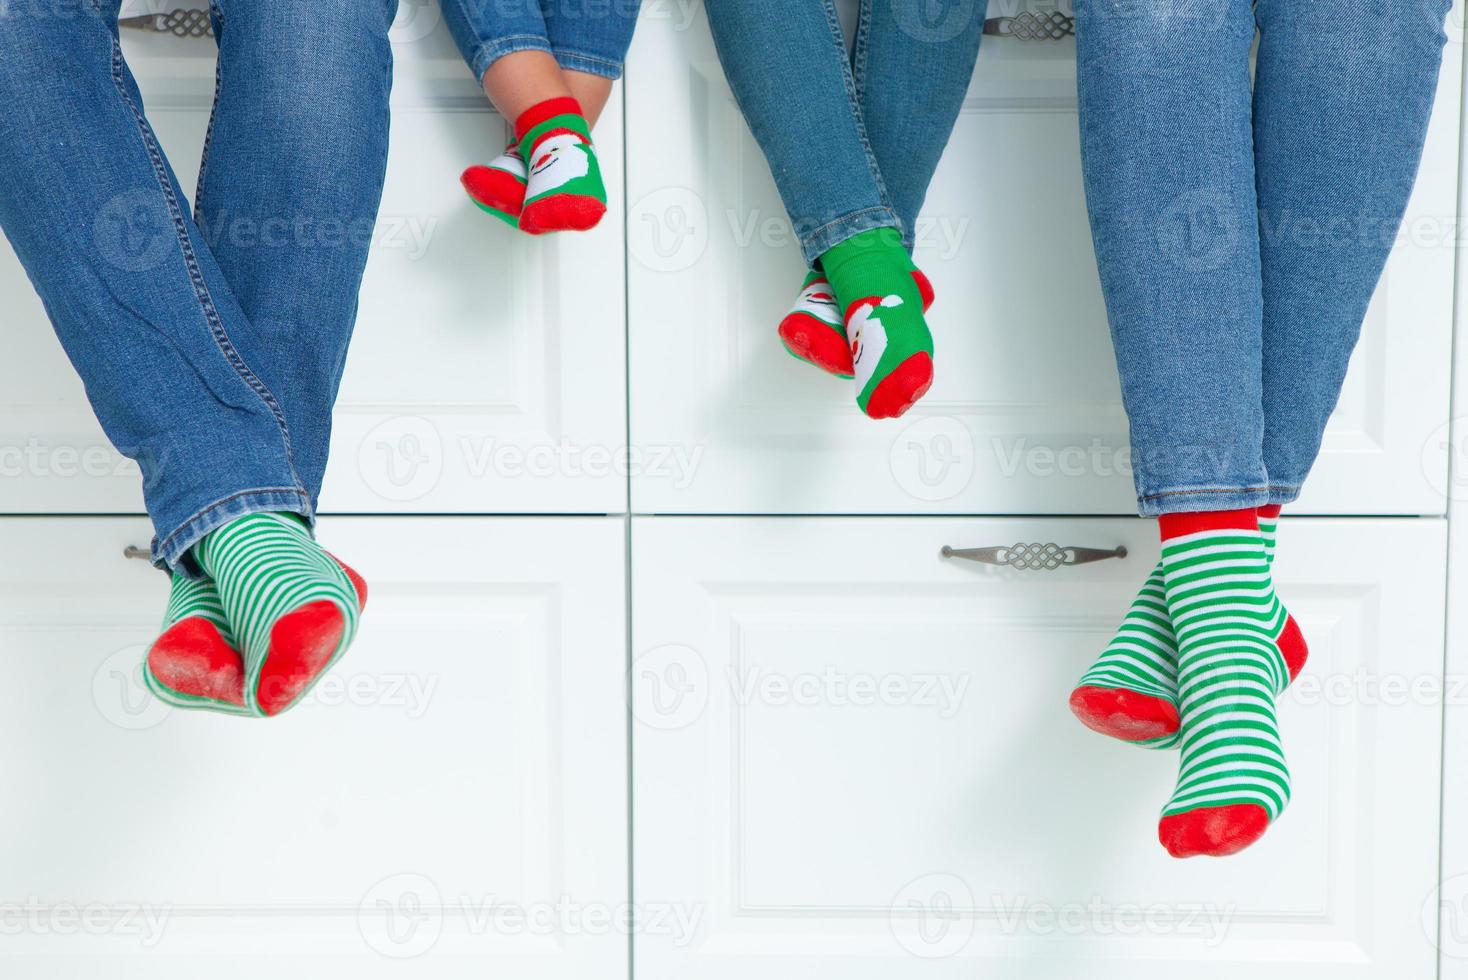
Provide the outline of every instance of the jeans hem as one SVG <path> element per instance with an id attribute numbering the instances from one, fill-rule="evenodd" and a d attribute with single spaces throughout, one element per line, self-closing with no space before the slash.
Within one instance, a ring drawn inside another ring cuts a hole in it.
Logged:
<path id="1" fill-rule="evenodd" d="M 551 51 L 562 69 L 594 75 L 614 81 L 620 78 L 624 70 L 624 62 L 578 51 L 556 48 Z"/>
<path id="2" fill-rule="evenodd" d="M 309 526 L 314 527 L 315 517 L 308 495 L 298 488 L 259 488 L 237 492 L 214 502 L 201 509 L 165 537 L 155 540 L 152 547 L 152 562 L 158 568 L 195 578 L 200 576 L 192 562 L 184 560 L 194 546 L 209 533 L 239 517 L 254 513 L 273 512 L 295 513 L 305 519 Z"/>
<path id="3" fill-rule="evenodd" d="M 1273 502 L 1271 495 L 1272 490 L 1288 488 L 1275 488 L 1267 486 L 1248 487 L 1184 487 L 1138 496 L 1139 513 L 1146 518 L 1171 513 L 1186 513 L 1256 508 Z"/>
<path id="4" fill-rule="evenodd" d="M 475 51 L 470 63 L 475 77 L 482 84 L 483 76 L 492 64 L 506 55 L 531 50 L 553 53 L 549 40 L 541 35 L 510 35 L 482 43 Z"/>
<path id="5" fill-rule="evenodd" d="M 843 242 L 864 232 L 885 227 L 900 229 L 901 223 L 895 212 L 886 206 L 864 208 L 843 216 L 828 223 L 801 237 L 801 245 L 807 263 L 813 268 L 821 255 Z"/>

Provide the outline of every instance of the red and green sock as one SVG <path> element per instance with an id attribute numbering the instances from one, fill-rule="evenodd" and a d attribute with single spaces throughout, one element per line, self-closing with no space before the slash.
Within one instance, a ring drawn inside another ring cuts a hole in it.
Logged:
<path id="1" fill-rule="evenodd" d="M 575 98 L 561 97 L 543 102 L 525 111 L 516 122 L 516 133 L 521 157 L 528 166 L 526 194 L 517 226 L 523 231 L 536 235 L 559 231 L 583 231 L 595 227 L 607 210 L 607 195 L 590 135 L 590 128 Z"/>
<path id="2" fill-rule="evenodd" d="M 933 376 L 933 340 L 924 318 L 924 295 L 912 273 L 913 265 L 896 228 L 879 228 L 860 233 L 822 254 L 820 264 L 844 313 L 845 333 L 849 341 L 858 405 L 870 418 L 893 418 L 901 416 L 930 388 Z"/>
<path id="3" fill-rule="evenodd" d="M 851 349 L 846 336 L 845 326 L 830 283 L 822 272 L 814 271 L 808 273 L 795 303 L 779 325 L 778 333 L 787 351 L 795 357 L 838 377 L 849 379 L 854 375 Z M 911 273 L 923 299 L 923 309 L 925 313 L 930 309 L 934 298 L 932 286 L 926 275 L 914 265 Z"/>
<path id="4" fill-rule="evenodd" d="M 502 154 L 487 165 L 475 165 L 466 169 L 461 176 L 461 183 L 476 206 L 513 227 L 518 227 L 526 198 L 528 179 L 527 168 L 520 154 L 518 143 L 511 143 Z"/>

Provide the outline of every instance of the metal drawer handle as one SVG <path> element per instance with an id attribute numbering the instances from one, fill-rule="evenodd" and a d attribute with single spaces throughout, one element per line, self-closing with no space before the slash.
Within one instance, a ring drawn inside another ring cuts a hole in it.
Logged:
<path id="1" fill-rule="evenodd" d="M 176 9 L 168 12 L 140 15 L 119 19 L 119 26 L 159 33 L 171 33 L 178 37 L 204 38 L 213 36 L 208 12 L 196 9 Z"/>
<path id="2" fill-rule="evenodd" d="M 1075 33 L 1075 18 L 1057 11 L 1039 14 L 1026 12 L 1013 16 L 992 18 L 985 21 L 984 34 L 992 36 L 1010 37 L 1023 41 L 1058 41 Z"/>
<path id="3" fill-rule="evenodd" d="M 129 545 L 124 548 L 122 556 L 126 559 L 133 559 L 146 561 L 151 563 L 151 552 L 149 548 L 135 545 Z"/>
<path id="4" fill-rule="evenodd" d="M 1013 567 L 1017 569 L 1052 571 L 1064 566 L 1073 566 L 1110 559 L 1124 559 L 1128 553 L 1124 545 L 1109 550 L 1071 546 L 1060 546 L 1054 543 L 1017 543 L 1011 546 L 987 547 L 960 549 L 944 546 L 941 552 L 942 557 L 968 560 L 992 565 Z"/>

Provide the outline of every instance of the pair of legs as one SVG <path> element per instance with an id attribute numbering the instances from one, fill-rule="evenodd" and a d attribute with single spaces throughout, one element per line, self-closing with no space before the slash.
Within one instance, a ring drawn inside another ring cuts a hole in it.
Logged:
<path id="1" fill-rule="evenodd" d="M 1295 498 L 1319 451 L 1322 436 L 1415 180 L 1438 76 L 1449 0 L 1400 0 L 1389 5 L 1343 0 L 1150 0 L 1142 5 L 1076 0 L 1083 173 L 1095 245 L 1128 415 L 1141 514 L 1161 517 L 1164 556 L 1117 637 L 1072 697 L 1072 706 L 1091 727 L 1141 744 L 1182 747 L 1178 790 L 1163 812 L 1162 841 L 1176 855 L 1230 853 L 1256 841 L 1289 800 L 1289 780 L 1274 718 L 1274 702 L 1304 661 L 1304 643 L 1274 596 L 1270 579 L 1275 515 Z M 1249 51 L 1259 35 L 1256 77 L 1251 81 Z"/>
<path id="2" fill-rule="evenodd" d="M 117 31 L 119 0 L 85 0 L 61 10 L 46 4 L 0 5 L 0 87 L 13 109 L 0 130 L 0 223 L 30 276 L 111 442 L 142 469 L 146 505 L 154 525 L 153 559 L 180 583 L 210 583 L 197 547 L 222 528 L 256 519 L 285 520 L 297 570 L 265 575 L 272 582 L 319 561 L 308 535 L 326 466 L 331 420 L 386 167 L 391 57 L 387 36 L 396 0 L 326 0 L 306 6 L 282 0 L 214 0 L 212 13 L 220 50 L 216 98 L 193 212 L 143 112 L 142 95 L 121 54 Z M 259 569 L 249 554 L 225 575 L 240 619 L 265 615 L 244 636 L 268 654 L 274 614 L 288 612 L 244 587 Z M 296 597 L 345 604 L 339 568 Z"/>
<path id="3" fill-rule="evenodd" d="M 983 32 L 983 6 L 952 0 L 935 5 L 921 0 L 859 0 L 855 39 L 849 50 L 834 0 L 707 0 L 706 8 L 719 56 L 742 112 L 766 156 L 807 262 L 814 269 L 794 314 L 780 332 L 791 352 L 836 374 L 857 377 L 858 402 L 870 416 L 899 415 L 924 393 L 932 375 L 932 340 L 922 316 L 932 299 L 931 287 L 910 262 L 918 214 L 965 97 Z"/>
<path id="4" fill-rule="evenodd" d="M 481 209 L 531 234 L 591 228 L 605 212 L 606 198 L 590 136 L 621 73 L 641 0 L 443 0 L 442 9 L 452 36 L 497 111 L 515 126 L 515 138 L 503 155 L 486 166 L 469 167 L 462 176 L 466 191 Z"/>

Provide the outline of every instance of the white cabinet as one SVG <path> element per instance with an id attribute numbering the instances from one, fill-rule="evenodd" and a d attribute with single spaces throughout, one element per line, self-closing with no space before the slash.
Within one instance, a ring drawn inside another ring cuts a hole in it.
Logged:
<path id="1" fill-rule="evenodd" d="M 491 110 L 440 23 L 437 5 L 404 4 L 393 36 L 396 61 L 389 174 L 361 299 L 360 315 L 337 407 L 332 460 L 322 501 L 323 512 L 388 513 L 612 513 L 626 508 L 625 357 L 621 105 L 617 92 L 595 134 L 614 206 L 595 233 L 532 239 L 475 210 L 458 184 L 460 169 L 502 153 L 508 128 Z M 17 260 L 7 245 L 0 249 L 0 295 L 6 296 L 6 355 L 0 361 L 0 510 L 14 513 L 142 513 L 138 469 L 111 450 Z M 127 33 L 124 42 L 152 121 L 187 193 L 192 194 L 213 94 L 213 42 Z"/>
<path id="2" fill-rule="evenodd" d="M 625 527 L 619 519 L 342 518 L 323 523 L 323 541 L 368 578 L 371 592 L 359 639 L 347 656 L 297 710 L 268 722 L 170 710 L 147 697 L 136 670 L 164 608 L 165 578 L 121 552 L 148 535 L 141 520 L 32 518 L 0 520 L 0 600 L 0 699 L 12 737 L 0 767 L 6 802 L 0 812 L 0 974 L 32 980 L 90 975 L 99 956 L 109 978 L 392 976 L 463 978 L 500 975 L 557 980 L 623 980 L 626 976 L 627 868 L 624 586 Z"/>
<path id="3" fill-rule="evenodd" d="M 797 291 L 804 268 L 768 170 L 724 80 L 700 7 L 644 18 L 628 73 L 628 238 L 631 429 L 635 449 L 697 457 L 697 468 L 634 473 L 633 506 L 638 513 L 1134 513 L 1135 503 L 1123 453 L 1128 437 L 1091 248 L 1079 171 L 1073 45 L 986 38 L 969 95 L 927 202 L 916 259 L 935 280 L 936 381 L 929 395 L 902 420 L 875 424 L 856 411 L 850 384 L 825 376 L 785 354 L 774 331 Z M 1442 513 L 1451 317 L 1455 199 L 1462 45 L 1450 43 L 1424 166 L 1402 238 L 1368 318 L 1364 338 L 1301 511 L 1327 513 Z M 1014 14 L 1015 4 L 995 2 L 991 14 Z M 1461 38 L 1461 17 L 1449 24 Z"/>
<path id="4" fill-rule="evenodd" d="M 1102 646 L 1157 553 L 1153 527 L 1137 520 L 635 518 L 633 531 L 634 883 L 636 903 L 700 910 L 694 933 L 635 936 L 634 973 L 643 980 L 771 977 L 850 978 L 1208 978 L 1428 980 L 1437 958 L 1421 914 L 1437 875 L 1437 836 L 1441 669 L 1445 524 L 1439 520 L 1291 520 L 1282 527 L 1280 586 L 1312 645 L 1312 661 L 1280 710 L 1295 786 L 1294 803 L 1260 844 L 1226 861 L 1174 861 L 1156 843 L 1156 819 L 1175 778 L 1176 755 L 1120 745 L 1081 727 L 1065 706 L 1072 685 Z M 1014 545 L 1017 541 L 1128 549 L 1129 557 L 1042 573 L 942 559 L 941 546 Z"/>

